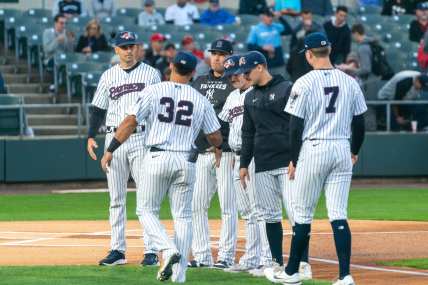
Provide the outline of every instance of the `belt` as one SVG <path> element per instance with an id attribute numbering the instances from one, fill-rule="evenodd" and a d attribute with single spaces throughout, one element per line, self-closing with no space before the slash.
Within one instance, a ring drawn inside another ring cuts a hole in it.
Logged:
<path id="1" fill-rule="evenodd" d="M 150 150 L 150 152 L 162 152 L 166 150 L 155 147 L 151 147 Z"/>
<path id="2" fill-rule="evenodd" d="M 197 159 L 198 155 L 198 152 L 196 150 L 192 150 L 191 152 L 190 150 L 189 156 L 187 160 L 188 162 L 195 163 Z M 166 150 L 156 147 L 152 146 L 149 151 L 152 152 L 162 152 L 166 151 Z"/>
<path id="3" fill-rule="evenodd" d="M 241 154 L 241 152 L 239 149 L 238 151 L 234 151 L 234 153 L 238 156 L 242 155 Z"/>
<path id="4" fill-rule="evenodd" d="M 116 127 L 110 126 L 106 126 L 106 133 L 111 133 L 116 132 L 118 128 Z M 137 126 L 134 130 L 133 133 L 144 132 L 145 130 L 145 126 L 143 125 L 139 125 L 141 126 Z"/>

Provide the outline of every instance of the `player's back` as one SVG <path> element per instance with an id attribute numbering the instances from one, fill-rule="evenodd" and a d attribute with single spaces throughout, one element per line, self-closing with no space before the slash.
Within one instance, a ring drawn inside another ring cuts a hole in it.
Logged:
<path id="1" fill-rule="evenodd" d="M 356 80 L 341 71 L 337 69 L 321 69 L 312 71 L 297 80 L 292 89 L 290 108 L 295 108 L 299 109 L 305 122 L 305 126 L 303 134 L 303 139 L 346 139 L 350 138 L 351 130 L 351 124 L 353 116 L 359 113 L 359 104 L 364 103 L 362 92 Z M 304 98 L 297 98 L 302 95 Z"/>
<path id="2" fill-rule="evenodd" d="M 177 151 L 187 151 L 191 150 L 193 144 L 204 123 L 205 115 L 210 104 L 208 100 L 194 88 L 186 84 L 182 84 L 173 82 L 161 82 L 161 83 L 149 86 L 146 91 L 151 94 L 151 111 L 147 121 L 148 134 L 146 146 L 158 146 L 166 150 Z"/>

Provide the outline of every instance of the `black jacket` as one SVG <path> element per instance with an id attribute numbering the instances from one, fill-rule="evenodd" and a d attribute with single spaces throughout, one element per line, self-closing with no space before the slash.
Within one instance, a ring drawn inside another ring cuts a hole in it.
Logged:
<path id="1" fill-rule="evenodd" d="M 332 49 L 330 57 L 331 61 L 335 64 L 339 64 L 345 62 L 346 58 L 349 53 L 351 49 L 351 31 L 347 23 L 340 27 L 335 27 L 330 19 L 329 21 L 325 22 L 323 26 L 327 36 L 332 45 Z"/>
<path id="2" fill-rule="evenodd" d="M 417 20 L 413 20 L 410 24 L 409 33 L 409 40 L 415 42 L 419 43 L 421 39 L 422 39 L 424 35 L 426 30 L 423 28 Z"/>
<path id="3" fill-rule="evenodd" d="M 228 78 L 222 77 L 215 77 L 212 70 L 206 75 L 200 76 L 193 81 L 191 85 L 198 91 L 208 99 L 213 106 L 213 107 L 217 115 L 220 113 L 225 103 L 228 96 L 234 89 Z M 221 130 L 223 137 L 223 143 L 222 147 L 223 151 L 231 151 L 230 147 L 228 144 L 229 127 L 228 123 L 219 120 L 221 126 Z M 203 152 L 210 146 L 204 135 L 201 132 L 195 143 L 199 151 Z"/>
<path id="4" fill-rule="evenodd" d="M 262 13 L 268 6 L 267 5 L 266 0 L 249 0 L 251 1 L 245 0 L 240 0 L 239 3 L 239 7 L 238 14 L 247 14 L 258 15 Z"/>
<path id="5" fill-rule="evenodd" d="M 242 142 L 240 168 L 247 168 L 253 156 L 255 160 L 255 168 L 256 172 L 266 171 L 288 166 L 291 159 L 289 141 L 289 115 L 284 111 L 291 89 L 291 82 L 287 81 L 280 75 L 275 75 L 271 81 L 266 85 L 261 87 L 256 87 L 246 95 L 244 103 L 244 114 L 242 130 Z"/>
<path id="6" fill-rule="evenodd" d="M 82 52 L 83 49 L 87 47 L 91 47 L 92 52 L 104 51 L 108 51 L 110 50 L 106 37 L 102 33 L 99 38 L 83 36 L 83 35 L 79 37 L 78 43 L 75 50 L 77 52 Z"/>

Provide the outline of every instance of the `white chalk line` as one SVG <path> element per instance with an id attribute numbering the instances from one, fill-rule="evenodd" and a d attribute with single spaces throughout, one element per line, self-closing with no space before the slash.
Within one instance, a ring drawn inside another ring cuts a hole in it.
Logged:
<path id="1" fill-rule="evenodd" d="M 100 188 L 98 189 L 83 189 L 59 190 L 55 190 L 51 191 L 51 193 L 58 194 L 70 194 L 89 193 L 105 193 L 109 192 L 109 190 L 105 188 Z M 136 188 L 129 188 L 128 187 L 127 192 L 136 192 Z"/>

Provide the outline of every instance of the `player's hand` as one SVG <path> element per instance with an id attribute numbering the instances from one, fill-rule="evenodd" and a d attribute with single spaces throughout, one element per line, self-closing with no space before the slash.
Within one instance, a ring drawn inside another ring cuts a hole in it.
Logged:
<path id="1" fill-rule="evenodd" d="M 290 161 L 288 168 L 288 172 L 289 178 L 290 180 L 294 180 L 295 176 L 295 168 L 293 164 L 294 163 Z"/>
<path id="2" fill-rule="evenodd" d="M 97 157 L 94 151 L 94 149 L 98 148 L 98 146 L 94 138 L 88 138 L 87 145 L 87 149 L 88 153 L 93 160 L 97 160 Z"/>
<path id="3" fill-rule="evenodd" d="M 351 154 L 352 164 L 355 165 L 357 163 L 358 159 L 358 155 Z"/>
<path id="4" fill-rule="evenodd" d="M 104 156 L 102 158 L 101 162 L 101 166 L 104 172 L 108 173 L 110 168 L 110 166 L 113 156 L 111 152 L 105 152 Z"/>
<path id="5" fill-rule="evenodd" d="M 215 155 L 215 164 L 216 168 L 219 168 L 222 154 L 222 150 L 217 148 L 216 147 L 214 151 Z"/>
<path id="6" fill-rule="evenodd" d="M 247 168 L 241 168 L 240 171 L 239 175 L 240 177 L 240 181 L 243 188 L 246 189 L 247 187 L 246 181 L 250 181 L 250 178 L 249 173 Z"/>

